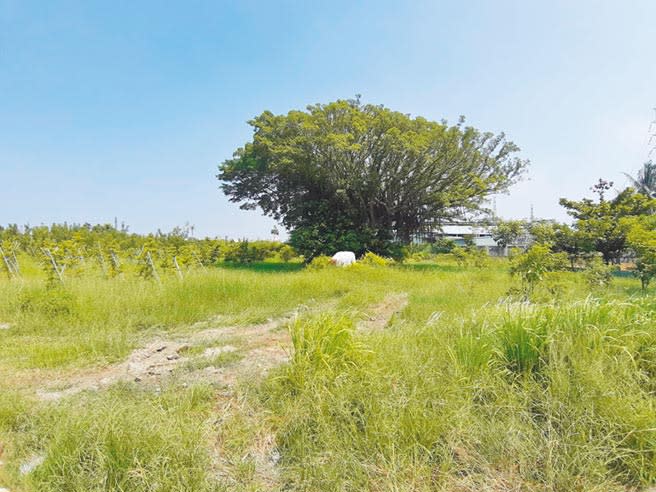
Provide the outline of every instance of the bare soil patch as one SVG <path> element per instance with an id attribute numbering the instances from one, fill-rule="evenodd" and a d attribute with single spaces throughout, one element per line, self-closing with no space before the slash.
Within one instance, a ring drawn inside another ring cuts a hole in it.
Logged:
<path id="1" fill-rule="evenodd" d="M 374 331 L 381 330 L 388 326 L 394 316 L 400 313 L 408 305 L 408 295 L 404 293 L 389 294 L 379 303 L 371 307 L 365 315 L 365 318 L 358 323 L 357 328 L 363 331 Z"/>

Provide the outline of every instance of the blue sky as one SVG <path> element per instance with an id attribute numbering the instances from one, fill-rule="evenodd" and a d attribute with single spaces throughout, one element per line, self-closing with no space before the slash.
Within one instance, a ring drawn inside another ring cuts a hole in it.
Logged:
<path id="1" fill-rule="evenodd" d="M 277 112 L 361 94 L 363 100 L 432 119 L 455 121 L 460 114 L 480 130 L 503 131 L 522 148 L 522 156 L 532 161 L 527 180 L 496 200 L 500 216 L 527 217 L 532 203 L 536 216 L 566 220 L 557 198 L 590 195 L 589 188 L 600 176 L 625 185 L 622 171 L 635 172 L 647 158 L 647 131 L 656 103 L 656 66 L 653 51 L 656 16 L 655 1 L 429 1 L 234 2 L 54 1 L 0 0 L 0 223 L 112 222 L 115 216 L 138 232 L 165 230 L 188 222 L 196 226 L 197 235 L 267 238 L 273 222 L 254 212 L 242 212 L 222 196 L 215 177 L 217 165 L 251 137 L 247 120 L 266 109 Z"/>

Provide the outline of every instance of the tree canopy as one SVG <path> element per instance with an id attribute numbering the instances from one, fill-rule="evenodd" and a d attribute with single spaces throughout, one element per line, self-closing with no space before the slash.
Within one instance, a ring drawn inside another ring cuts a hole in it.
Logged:
<path id="1" fill-rule="evenodd" d="M 504 248 L 516 241 L 525 232 L 527 225 L 525 221 L 519 220 L 511 220 L 505 221 L 499 220 L 492 229 L 492 237 L 500 247 Z"/>
<path id="2" fill-rule="evenodd" d="M 356 99 L 308 106 L 305 111 L 294 110 L 280 116 L 266 111 L 249 122 L 254 131 L 253 138 L 219 166 L 218 178 L 226 195 L 245 209 L 258 208 L 290 229 L 292 243 L 308 257 L 346 247 L 360 252 L 367 249 L 383 253 L 390 240 L 409 241 L 413 234 L 429 222 L 479 209 L 490 194 L 504 192 L 520 177 L 528 162 L 515 156 L 519 149 L 502 134 L 497 135 L 466 126 L 462 119 L 455 125 L 410 116 L 378 105 L 362 104 Z"/>
<path id="3" fill-rule="evenodd" d="M 636 269 L 635 274 L 641 280 L 642 288 L 645 290 L 653 278 L 656 277 L 656 215 L 634 217 L 623 219 L 623 223 L 628 227 L 627 240 L 630 246 L 637 256 L 636 261 Z"/>
<path id="4" fill-rule="evenodd" d="M 613 183 L 601 180 L 592 189 L 599 197 L 597 201 L 586 198 L 579 201 L 561 199 L 560 203 L 576 221 L 574 225 L 581 239 L 590 246 L 586 249 L 595 250 L 601 253 L 606 263 L 617 261 L 627 246 L 627 235 L 629 228 L 626 221 L 621 220 L 628 217 L 637 217 L 651 214 L 656 208 L 656 201 L 641 193 L 637 193 L 633 188 L 626 188 L 618 194 L 613 199 L 607 200 L 604 194 L 612 188 Z"/>

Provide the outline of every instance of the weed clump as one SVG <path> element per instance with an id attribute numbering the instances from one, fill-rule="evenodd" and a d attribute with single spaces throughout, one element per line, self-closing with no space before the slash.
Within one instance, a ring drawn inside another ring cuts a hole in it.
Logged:
<path id="1" fill-rule="evenodd" d="M 359 263 L 365 265 L 375 267 L 385 267 L 394 264 L 394 260 L 380 256 L 372 252 L 366 252 L 359 261 Z"/>
<path id="2" fill-rule="evenodd" d="M 23 451 L 43 459 L 24 479 L 35 489 L 46 492 L 67 490 L 74 491 L 128 490 L 137 492 L 179 490 L 209 491 L 217 489 L 208 473 L 210 462 L 205 440 L 207 430 L 204 423 L 211 409 L 212 391 L 208 386 L 197 386 L 182 392 L 170 387 L 160 395 L 145 392 L 129 385 L 119 385 L 104 394 L 89 394 L 80 401 L 45 409 L 38 416 L 34 431 L 40 442 Z"/>
<path id="3" fill-rule="evenodd" d="M 313 258 L 311 262 L 308 264 L 307 268 L 311 270 L 321 270 L 333 266 L 332 259 L 330 256 L 321 255 Z"/>

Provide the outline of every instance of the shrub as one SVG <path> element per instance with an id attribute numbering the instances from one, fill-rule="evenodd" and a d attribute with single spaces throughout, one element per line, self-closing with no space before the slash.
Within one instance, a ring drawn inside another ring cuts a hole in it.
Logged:
<path id="1" fill-rule="evenodd" d="M 331 257 L 323 255 L 314 257 L 311 262 L 308 264 L 307 268 L 314 270 L 320 270 L 328 267 L 333 266 L 332 259 Z"/>
<path id="2" fill-rule="evenodd" d="M 290 246 L 285 244 L 280 249 L 278 253 L 279 256 L 282 261 L 286 263 L 293 259 L 295 256 L 296 258 L 296 253 L 294 249 Z"/>
<path id="3" fill-rule="evenodd" d="M 613 267 L 604 263 L 602 259 L 598 256 L 593 256 L 587 263 L 584 273 L 587 282 L 590 288 L 603 288 L 607 287 L 611 284 L 613 277 L 612 275 Z"/>
<path id="4" fill-rule="evenodd" d="M 380 266 L 387 266 L 391 265 L 395 262 L 391 259 L 380 256 L 372 252 L 368 252 L 363 255 L 361 259 L 359 260 L 361 264 L 375 267 Z"/>
<path id="5" fill-rule="evenodd" d="M 545 276 L 549 272 L 561 270 L 565 270 L 567 266 L 567 256 L 563 253 L 552 253 L 547 245 L 535 244 L 524 253 L 514 256 L 511 260 L 511 274 L 520 278 L 526 293 L 531 294 L 534 288 Z"/>
<path id="6" fill-rule="evenodd" d="M 473 246 L 469 246 L 465 248 L 456 246 L 451 250 L 451 254 L 459 266 L 473 266 L 477 268 L 482 268 L 488 265 L 489 256 L 486 250 Z"/>
<path id="7" fill-rule="evenodd" d="M 455 260 L 460 266 L 464 266 L 467 264 L 467 260 L 468 258 L 466 249 L 459 246 L 457 246 L 452 249 L 451 254 Z"/>
<path id="8" fill-rule="evenodd" d="M 449 253 L 456 247 L 455 242 L 450 239 L 444 238 L 440 238 L 430 245 L 430 252 L 434 254 L 442 254 Z"/>
<path id="9" fill-rule="evenodd" d="M 489 254 L 485 249 L 473 247 L 468 249 L 469 262 L 473 266 L 477 268 L 482 268 L 486 267 L 489 263 Z"/>
<path id="10" fill-rule="evenodd" d="M 266 255 L 266 251 L 247 241 L 240 241 L 226 251 L 224 258 L 225 262 L 244 263 L 251 263 L 257 261 L 262 261 Z"/>
<path id="11" fill-rule="evenodd" d="M 649 285 L 654 277 L 656 277 L 656 255 L 651 257 L 640 257 L 636 262 L 636 268 L 634 274 L 641 282 L 642 289 L 646 290 Z"/>

